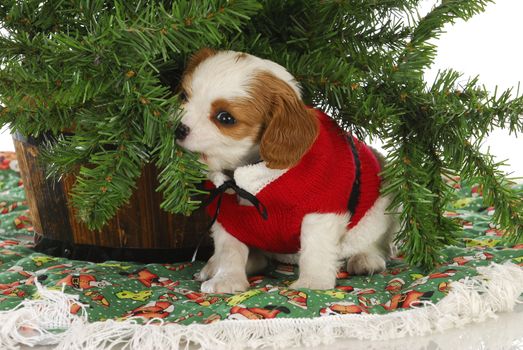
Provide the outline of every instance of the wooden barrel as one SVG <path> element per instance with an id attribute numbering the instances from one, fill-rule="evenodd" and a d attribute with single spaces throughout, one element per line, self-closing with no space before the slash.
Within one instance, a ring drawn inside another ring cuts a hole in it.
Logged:
<path id="1" fill-rule="evenodd" d="M 184 261 L 190 260 L 202 236 L 203 241 L 198 251 L 198 259 L 207 259 L 212 251 L 208 230 L 209 221 L 203 209 L 199 209 L 190 216 L 168 214 L 160 208 L 162 195 L 154 190 L 158 187 L 157 170 L 153 164 L 146 165 L 128 205 L 120 208 L 115 217 L 100 230 L 89 230 L 76 216 L 68 195 L 75 181 L 75 175 L 64 176 L 60 181 L 46 178 L 45 168 L 39 160 L 39 145 L 41 141 L 15 134 L 13 137 L 20 169 L 35 232 L 35 250 L 51 255 L 96 262 L 112 260 L 164 263 Z"/>

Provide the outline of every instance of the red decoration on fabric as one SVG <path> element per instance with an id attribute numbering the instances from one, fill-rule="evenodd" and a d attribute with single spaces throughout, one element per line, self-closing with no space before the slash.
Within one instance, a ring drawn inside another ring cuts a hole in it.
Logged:
<path id="1" fill-rule="evenodd" d="M 253 206 L 240 205 L 235 194 L 224 193 L 217 221 L 232 235 L 247 245 L 275 253 L 297 253 L 300 248 L 300 229 L 304 216 L 311 213 L 346 213 L 349 199 L 355 176 L 354 158 L 345 132 L 327 115 L 317 109 L 317 116 L 320 122 L 319 134 L 312 147 L 302 158 L 299 163 L 262 189 L 256 196 L 267 208 L 268 219 L 264 220 Z M 381 170 L 379 163 L 369 147 L 362 142 L 353 137 L 361 163 L 360 194 L 357 206 L 347 228 L 355 227 L 379 196 L 380 180 L 378 175 Z M 206 208 L 210 216 L 216 212 L 217 199 Z"/>

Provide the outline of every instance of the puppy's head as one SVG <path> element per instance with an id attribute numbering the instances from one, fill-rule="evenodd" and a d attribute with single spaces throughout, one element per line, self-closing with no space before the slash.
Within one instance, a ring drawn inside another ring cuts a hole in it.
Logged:
<path id="1" fill-rule="evenodd" d="M 176 133 L 178 144 L 187 149 L 201 154 L 201 160 L 208 165 L 211 171 L 233 170 L 260 158 L 266 162 L 268 167 L 281 169 L 291 167 L 296 164 L 312 145 L 318 133 L 318 122 L 312 110 L 307 108 L 302 101 L 299 87 L 292 75 L 276 63 L 243 53 L 202 49 L 191 57 L 181 82 L 182 112 L 181 123 Z"/>

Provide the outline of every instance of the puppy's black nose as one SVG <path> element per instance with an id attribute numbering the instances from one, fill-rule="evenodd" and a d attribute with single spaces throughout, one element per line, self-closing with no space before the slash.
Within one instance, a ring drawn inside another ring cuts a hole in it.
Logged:
<path id="1" fill-rule="evenodd" d="M 186 125 L 182 123 L 181 122 L 175 131 L 175 133 L 176 139 L 180 140 L 184 140 L 188 135 L 190 131 L 190 128 Z"/>

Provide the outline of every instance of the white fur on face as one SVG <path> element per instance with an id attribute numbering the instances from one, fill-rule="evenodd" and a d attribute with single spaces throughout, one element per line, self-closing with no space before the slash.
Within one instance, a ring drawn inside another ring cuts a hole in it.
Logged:
<path id="1" fill-rule="evenodd" d="M 221 133 L 219 129 L 212 121 L 210 116 L 212 103 L 217 100 L 233 101 L 240 98 L 257 98 L 249 93 L 255 74 L 261 72 L 269 72 L 289 84 L 297 94 L 301 95 L 299 87 L 293 76 L 285 70 L 285 68 L 271 61 L 262 59 L 251 55 L 230 51 L 221 51 L 206 59 L 198 65 L 185 83 L 189 96 L 188 101 L 182 105 L 183 110 L 181 122 L 191 128 L 188 136 L 182 141 L 178 140 L 179 145 L 193 152 L 202 153 L 201 161 L 207 164 L 211 171 L 220 171 L 226 169 L 233 170 L 240 166 L 255 160 L 258 154 L 258 143 L 252 135 L 239 140 L 232 138 Z"/>

